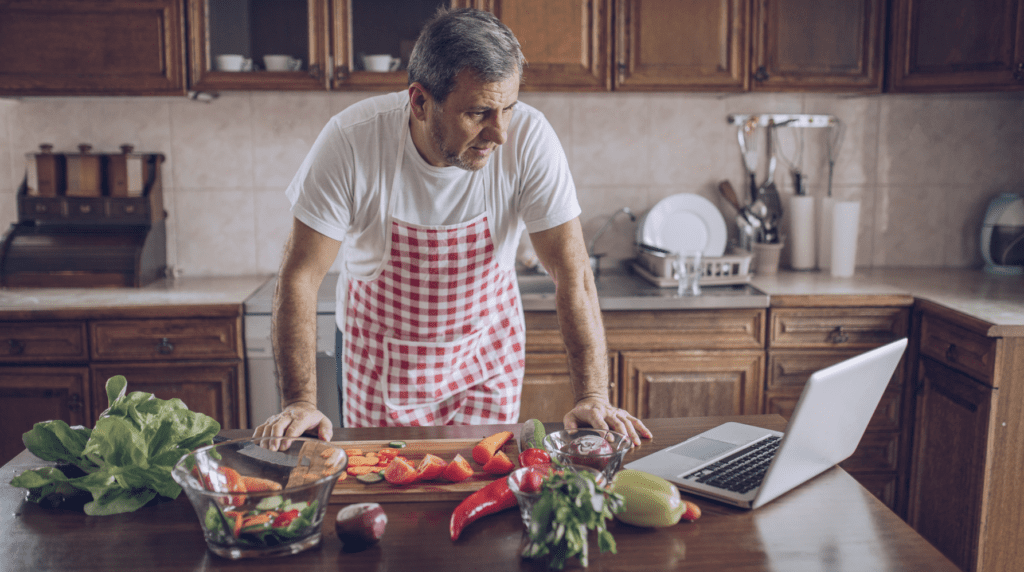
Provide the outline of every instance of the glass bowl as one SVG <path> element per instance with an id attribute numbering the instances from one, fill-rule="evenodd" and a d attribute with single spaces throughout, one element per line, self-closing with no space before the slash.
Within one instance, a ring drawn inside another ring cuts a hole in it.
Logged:
<path id="1" fill-rule="evenodd" d="M 507 477 L 509 487 L 515 496 L 521 513 L 521 517 L 526 528 L 529 529 L 532 521 L 532 513 L 534 505 L 541 496 L 541 492 L 537 487 L 542 480 L 551 474 L 553 470 L 563 470 L 549 464 L 543 464 L 518 468 Z M 563 468 L 572 472 L 589 472 L 593 474 L 596 482 L 602 486 L 608 483 L 603 473 L 589 466 L 570 465 Z M 532 479 L 538 479 L 531 484 L 526 483 Z"/>
<path id="2" fill-rule="evenodd" d="M 562 430 L 547 434 L 542 442 L 552 459 L 566 465 L 579 465 L 591 467 L 601 472 L 606 481 L 610 482 L 620 466 L 625 455 L 631 448 L 631 444 L 626 435 L 608 430 L 585 428 L 570 430 Z"/>
<path id="3" fill-rule="evenodd" d="M 321 440 L 295 437 L 288 449 L 273 452 L 264 446 L 281 438 L 244 438 L 202 447 L 184 456 L 172 470 L 172 476 L 185 492 L 197 514 L 209 549 L 217 555 L 232 559 L 277 556 L 294 554 L 317 545 L 321 540 L 321 526 L 332 490 L 339 476 L 346 468 L 348 460 L 344 450 Z"/>

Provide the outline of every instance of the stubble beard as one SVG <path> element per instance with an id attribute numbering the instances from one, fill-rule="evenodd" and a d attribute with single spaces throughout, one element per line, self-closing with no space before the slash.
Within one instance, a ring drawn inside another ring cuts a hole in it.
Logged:
<path id="1" fill-rule="evenodd" d="M 440 106 L 436 106 L 432 112 L 434 121 L 431 131 L 431 136 L 437 148 L 441 153 L 444 161 L 450 166 L 454 166 L 467 171 L 475 171 L 479 170 L 485 166 L 486 160 L 477 164 L 466 161 L 456 150 L 452 150 L 447 144 L 445 138 L 442 128 L 443 122 Z"/>

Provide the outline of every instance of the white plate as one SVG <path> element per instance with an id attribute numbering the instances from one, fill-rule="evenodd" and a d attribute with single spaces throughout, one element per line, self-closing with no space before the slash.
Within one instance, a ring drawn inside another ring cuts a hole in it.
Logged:
<path id="1" fill-rule="evenodd" d="M 699 195 L 687 193 L 682 193 L 667 197 L 655 205 L 644 217 L 637 229 L 637 237 L 639 242 L 674 252 L 686 250 L 702 250 L 704 257 L 719 257 L 724 254 L 727 238 L 727 231 L 725 221 L 720 211 L 710 201 Z"/>

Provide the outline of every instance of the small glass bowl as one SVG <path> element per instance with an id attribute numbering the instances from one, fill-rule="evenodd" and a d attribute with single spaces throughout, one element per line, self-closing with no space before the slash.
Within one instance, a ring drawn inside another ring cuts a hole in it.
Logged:
<path id="1" fill-rule="evenodd" d="M 280 556 L 297 553 L 317 545 L 321 540 L 321 526 L 334 485 L 349 462 L 344 450 L 318 439 L 294 438 L 287 450 L 271 451 L 265 446 L 281 438 L 247 438 L 223 442 L 200 448 L 184 456 L 172 470 L 172 476 L 185 492 L 198 516 L 209 550 L 222 557 L 233 559 Z M 237 482 L 245 483 L 246 492 L 240 492 Z"/>
<path id="2" fill-rule="evenodd" d="M 546 464 L 519 468 L 509 474 L 507 478 L 509 487 L 517 499 L 524 525 L 529 529 L 531 520 L 531 512 L 534 504 L 541 496 L 540 492 L 527 492 L 522 490 L 523 481 L 530 475 L 534 474 L 539 475 L 541 479 L 547 477 L 551 472 L 553 466 Z"/>
<path id="3" fill-rule="evenodd" d="M 540 492 L 528 492 L 522 490 L 522 484 L 529 474 L 534 473 L 539 474 L 542 480 L 551 474 L 553 470 L 561 470 L 550 464 L 545 464 L 518 468 L 507 477 L 509 487 L 515 496 L 519 506 L 524 526 L 529 530 L 532 520 L 532 512 L 534 505 L 541 496 Z M 588 472 L 593 474 L 596 482 L 603 487 L 608 482 L 603 473 L 589 466 L 569 465 L 564 468 L 573 472 Z"/>
<path id="4" fill-rule="evenodd" d="M 570 431 L 562 430 L 547 434 L 542 442 L 552 459 L 567 465 L 579 465 L 591 467 L 601 472 L 607 482 L 611 482 L 614 475 L 618 470 L 626 453 L 631 449 L 631 443 L 626 435 L 608 430 L 581 428 Z"/>

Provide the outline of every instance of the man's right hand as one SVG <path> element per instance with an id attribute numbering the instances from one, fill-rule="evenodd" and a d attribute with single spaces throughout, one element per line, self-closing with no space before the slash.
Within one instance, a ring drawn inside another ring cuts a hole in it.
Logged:
<path id="1" fill-rule="evenodd" d="M 333 426 L 331 421 L 311 403 L 305 402 L 297 402 L 286 406 L 282 412 L 274 415 L 255 429 L 253 437 L 301 437 L 305 432 L 316 433 L 317 437 L 325 441 L 329 441 L 333 434 Z M 287 449 L 293 441 L 285 439 L 281 441 L 273 441 L 269 443 L 268 448 L 275 451 Z"/>

